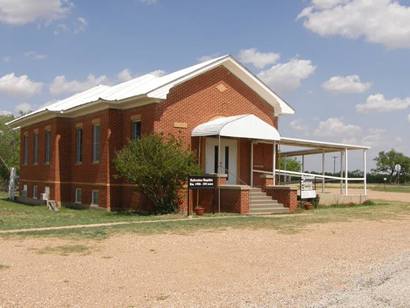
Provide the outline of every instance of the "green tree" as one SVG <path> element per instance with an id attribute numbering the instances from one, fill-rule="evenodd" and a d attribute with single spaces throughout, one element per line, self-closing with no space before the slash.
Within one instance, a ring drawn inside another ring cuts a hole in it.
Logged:
<path id="1" fill-rule="evenodd" d="M 300 172 L 301 168 L 301 163 L 295 158 L 280 158 L 279 161 L 279 169 L 284 170 L 291 171 Z"/>
<path id="2" fill-rule="evenodd" d="M 11 129 L 5 124 L 15 118 L 11 115 L 0 115 L 0 180 L 7 180 L 9 175 L 9 168 L 14 167 L 19 168 L 19 131 Z"/>
<path id="3" fill-rule="evenodd" d="M 385 151 L 379 152 L 378 156 L 374 159 L 376 162 L 376 167 L 373 171 L 380 173 L 387 174 L 389 179 L 390 183 L 398 182 L 400 178 L 404 179 L 410 175 L 410 157 L 408 157 L 403 154 L 392 149 L 386 153 Z M 395 171 L 395 167 L 398 163 L 401 167 L 401 170 L 399 174 Z"/>
<path id="4" fill-rule="evenodd" d="M 191 151 L 185 148 L 180 140 L 172 136 L 166 138 L 162 135 L 155 134 L 142 137 L 140 140 L 131 142 L 117 153 L 114 164 L 120 176 L 126 179 L 131 183 L 136 184 L 138 188 L 154 205 L 154 213 L 167 213 L 174 212 L 178 206 L 178 191 L 183 185 L 189 175 L 200 174 L 200 169 Z"/>

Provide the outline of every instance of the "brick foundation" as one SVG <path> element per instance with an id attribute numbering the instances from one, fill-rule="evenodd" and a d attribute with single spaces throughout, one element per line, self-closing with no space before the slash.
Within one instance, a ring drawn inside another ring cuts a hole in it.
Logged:
<path id="1" fill-rule="evenodd" d="M 296 210 L 298 205 L 297 196 L 297 189 L 293 189 L 289 187 L 275 186 L 266 186 L 266 191 L 267 195 L 272 196 L 272 198 L 276 200 L 280 203 L 289 208 L 289 212 L 292 213 Z"/>

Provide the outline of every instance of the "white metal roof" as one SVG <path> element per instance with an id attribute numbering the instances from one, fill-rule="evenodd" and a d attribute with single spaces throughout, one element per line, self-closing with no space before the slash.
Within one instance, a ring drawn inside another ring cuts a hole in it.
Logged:
<path id="1" fill-rule="evenodd" d="M 258 117 L 252 114 L 244 114 L 246 115 L 241 115 L 226 117 L 221 117 L 199 125 L 193 129 L 192 136 L 218 136 L 253 139 L 260 140 L 267 140 L 271 141 L 276 140 L 280 140 L 280 136 L 277 130 L 272 126 L 262 120 Z"/>
<path id="2" fill-rule="evenodd" d="M 232 56 L 228 55 L 209 60 L 163 76 L 156 73 L 150 73 L 128 81 L 112 86 L 99 85 L 90 89 L 54 103 L 10 122 L 14 127 L 22 123 L 24 119 L 34 117 L 40 113 L 55 112 L 63 114 L 74 108 L 81 108 L 89 103 L 93 103 L 101 99 L 110 103 L 119 104 L 124 100 L 136 97 L 147 98 L 162 100 L 166 99 L 170 89 L 181 83 L 193 78 L 205 72 L 222 65 L 228 69 L 257 93 L 268 103 L 274 107 L 276 115 L 285 114 L 292 114 L 295 112 L 288 104 L 256 77 L 235 60 Z"/>
<path id="3" fill-rule="evenodd" d="M 358 145 L 353 145 L 349 144 L 328 142 L 313 140 L 295 138 L 281 137 L 281 139 L 279 142 L 280 145 L 297 147 L 297 150 L 281 151 L 280 154 L 283 157 L 290 157 L 306 155 L 312 155 L 324 153 L 342 152 L 346 150 L 366 150 L 370 149 L 370 147 Z"/>

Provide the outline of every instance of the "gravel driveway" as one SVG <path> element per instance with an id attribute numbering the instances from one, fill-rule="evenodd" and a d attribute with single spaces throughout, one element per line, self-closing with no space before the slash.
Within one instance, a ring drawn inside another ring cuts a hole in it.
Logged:
<path id="1" fill-rule="evenodd" d="M 0 307 L 145 307 L 158 306 L 207 307 L 211 306 L 236 307 L 240 306 L 343 307 L 405 307 L 410 301 L 410 216 L 401 220 L 389 221 L 360 221 L 314 225 L 302 232 L 294 234 L 285 234 L 270 230 L 247 230 L 203 231 L 188 235 L 173 234 L 155 235 L 118 235 L 102 241 L 46 239 L 0 239 Z"/>

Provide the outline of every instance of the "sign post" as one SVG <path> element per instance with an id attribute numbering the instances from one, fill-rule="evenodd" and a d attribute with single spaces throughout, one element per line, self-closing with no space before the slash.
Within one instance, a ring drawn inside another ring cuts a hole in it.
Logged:
<path id="1" fill-rule="evenodd" d="M 191 213 L 190 208 L 190 201 L 189 197 L 190 193 L 190 190 L 210 190 L 215 188 L 216 186 L 216 177 L 214 176 L 189 176 L 188 179 L 188 184 L 187 195 L 188 193 L 187 200 L 187 214 L 189 217 Z"/>

